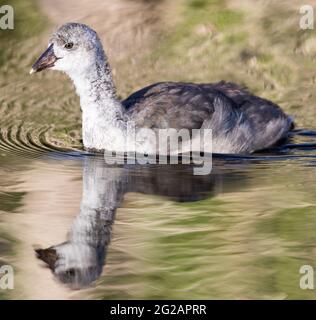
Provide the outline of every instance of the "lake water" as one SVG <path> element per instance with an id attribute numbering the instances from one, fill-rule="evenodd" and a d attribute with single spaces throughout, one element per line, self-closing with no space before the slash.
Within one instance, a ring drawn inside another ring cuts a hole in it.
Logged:
<path id="1" fill-rule="evenodd" d="M 211 175 L 195 176 L 191 165 L 150 165 L 108 166 L 103 157 L 78 151 L 50 150 L 51 146 L 42 139 L 35 141 L 18 130 L 2 130 L 0 148 L 0 251 L 1 263 L 13 265 L 15 275 L 15 290 L 1 291 L 2 298 L 99 298 L 103 299 L 118 298 L 128 299 L 145 298 L 201 299 L 208 298 L 314 298 L 314 292 L 299 289 L 300 267 L 306 264 L 316 266 L 316 217 L 315 213 L 316 131 L 297 131 L 286 146 L 250 157 L 234 156 L 213 157 L 213 169 Z"/>

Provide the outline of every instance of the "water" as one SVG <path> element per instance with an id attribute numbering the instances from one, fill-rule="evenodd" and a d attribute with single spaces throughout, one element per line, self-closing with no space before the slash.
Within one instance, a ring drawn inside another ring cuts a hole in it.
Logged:
<path id="1" fill-rule="evenodd" d="M 315 146 L 316 131 L 295 131 L 290 143 L 262 154 L 247 156 L 217 156 L 213 158 L 213 169 L 211 175 L 195 176 L 191 165 L 108 166 L 102 157 L 82 152 L 61 150 L 47 142 L 44 129 L 25 132 L 22 125 L 1 130 L 0 143 L 0 222 L 0 262 L 12 265 L 15 271 L 15 290 L 0 292 L 3 298 L 169 298 L 314 298 L 314 292 L 301 290 L 299 286 L 299 268 L 306 263 L 316 267 L 315 234 L 316 221 L 315 210 L 316 187 L 314 182 L 316 157 Z"/>
<path id="2" fill-rule="evenodd" d="M 16 21 L 14 30 L 1 32 L 0 67 L 0 265 L 9 264 L 14 268 L 14 290 L 0 290 L 0 299 L 108 299 L 113 298 L 236 299 L 273 299 L 316 299 L 315 290 L 301 290 L 299 268 L 306 263 L 316 268 L 316 186 L 315 77 L 315 32 L 298 30 L 299 4 L 295 1 L 266 1 L 254 3 L 250 1 L 161 1 L 163 11 L 143 1 L 93 1 L 93 5 L 78 1 L 8 1 L 14 6 Z M 80 21 L 91 25 L 98 31 L 110 59 L 119 93 L 122 98 L 148 84 L 166 79 L 177 81 L 214 82 L 222 79 L 247 85 L 254 93 L 274 101 L 295 118 L 299 129 L 285 146 L 250 156 L 221 156 L 213 158 L 213 170 L 210 176 L 194 176 L 192 166 L 107 166 L 102 158 L 81 151 L 81 118 L 79 101 L 69 80 L 63 75 L 51 72 L 37 74 L 30 78 L 28 70 L 45 47 L 53 29 L 66 21 Z"/>

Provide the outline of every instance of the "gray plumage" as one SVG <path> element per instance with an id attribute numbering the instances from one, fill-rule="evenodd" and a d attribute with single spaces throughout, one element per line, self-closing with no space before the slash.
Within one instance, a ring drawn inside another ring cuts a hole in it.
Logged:
<path id="1" fill-rule="evenodd" d="M 66 72 L 73 81 L 80 97 L 83 116 L 83 140 L 85 148 L 101 150 L 117 150 L 124 145 L 126 137 L 126 122 L 132 121 L 140 128 L 164 129 L 171 128 L 188 130 L 203 128 L 212 129 L 213 135 L 213 151 L 217 153 L 248 153 L 271 147 L 286 137 L 293 126 L 292 120 L 275 104 L 269 101 L 253 95 L 247 90 L 232 83 L 221 82 L 212 84 L 204 84 L 165 82 L 153 84 L 134 93 L 122 102 L 118 100 L 107 57 L 104 53 L 101 42 L 95 31 L 83 24 L 69 23 L 57 30 L 50 41 L 56 60 L 50 68 Z M 41 71 L 44 65 L 38 62 L 33 67 L 32 71 Z M 65 48 L 69 42 L 73 45 L 70 49 Z"/>
<path id="2" fill-rule="evenodd" d="M 126 109 L 129 119 L 134 119 L 138 127 L 189 129 L 197 129 L 204 126 L 213 129 L 213 139 L 227 140 L 228 135 L 234 142 L 234 151 L 243 152 L 251 152 L 272 146 L 282 139 L 286 137 L 288 132 L 293 127 L 292 119 L 283 112 L 280 107 L 270 101 L 253 95 L 247 90 L 235 84 L 222 81 L 212 84 L 177 83 L 173 82 L 163 82 L 151 85 L 134 93 L 122 102 Z"/>

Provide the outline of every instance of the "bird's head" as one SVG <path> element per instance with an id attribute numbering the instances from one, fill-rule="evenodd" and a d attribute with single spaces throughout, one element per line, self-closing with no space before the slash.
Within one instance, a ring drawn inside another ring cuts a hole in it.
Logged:
<path id="1" fill-rule="evenodd" d="M 77 23 L 67 23 L 62 26 L 52 35 L 47 48 L 33 65 L 30 73 L 40 72 L 45 69 L 61 70 L 71 76 L 82 73 L 90 69 L 95 62 L 104 60 L 104 54 L 100 40 L 96 32 L 86 25 Z"/>
<path id="2" fill-rule="evenodd" d="M 46 263 L 58 280 L 73 289 L 80 289 L 88 286 L 99 277 L 102 271 L 104 260 L 104 253 L 100 254 L 96 248 L 87 244 L 79 244 L 70 242 L 66 242 L 46 249 L 36 249 L 35 251 L 38 258 Z"/>

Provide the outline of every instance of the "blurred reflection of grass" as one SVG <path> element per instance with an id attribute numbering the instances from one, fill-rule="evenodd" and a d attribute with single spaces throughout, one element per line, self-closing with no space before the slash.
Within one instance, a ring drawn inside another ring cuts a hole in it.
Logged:
<path id="1" fill-rule="evenodd" d="M 309 178 L 304 177 L 301 171 L 296 169 L 297 164 L 274 163 L 275 168 L 268 167 L 258 170 L 257 164 L 247 169 L 247 173 L 252 181 L 249 186 L 210 198 L 192 203 L 175 203 L 164 198 L 134 194 L 127 195 L 123 208 L 119 210 L 114 228 L 113 242 L 108 257 L 103 277 L 98 281 L 96 287 L 87 291 L 92 297 L 117 298 L 175 298 L 196 299 L 200 298 L 229 299 L 241 298 L 272 299 L 315 299 L 314 291 L 304 291 L 299 288 L 299 268 L 306 263 L 316 267 L 315 232 L 316 222 L 315 207 L 312 203 L 316 190 L 314 183 L 315 169 L 310 167 Z"/>
<path id="2" fill-rule="evenodd" d="M 13 248 L 16 243 L 16 241 L 13 236 L 9 235 L 5 230 L 5 226 L 1 223 L 1 219 L 0 221 L 0 267 L 4 265 L 12 265 L 12 257 L 14 256 L 14 252 Z M 8 299 L 13 296 L 12 295 L 12 290 L 5 290 L 0 288 L 0 300 Z M 14 269 L 14 273 L 18 270 Z M 1 217 L 1 213 L 0 211 L 0 215 Z"/>

